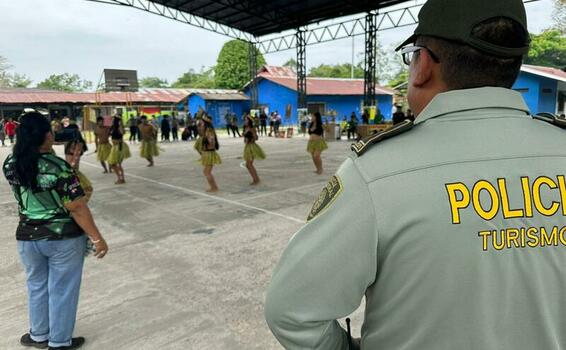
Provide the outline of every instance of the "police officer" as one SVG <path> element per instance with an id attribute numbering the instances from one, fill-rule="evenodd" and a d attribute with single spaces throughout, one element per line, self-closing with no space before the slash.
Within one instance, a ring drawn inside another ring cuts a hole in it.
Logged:
<path id="1" fill-rule="evenodd" d="M 286 349 L 347 349 L 350 338 L 337 321 L 355 311 L 365 295 L 366 305 L 361 341 L 355 340 L 352 348 L 376 350 L 478 349 L 549 350 L 566 349 L 566 271 L 566 132 L 556 118 L 532 118 L 520 93 L 511 90 L 529 45 L 525 9 L 521 0 L 429 0 L 419 14 L 419 24 L 414 33 L 400 48 L 406 63 L 410 65 L 408 101 L 416 116 L 416 123 L 407 120 L 387 132 L 370 136 L 353 145 L 354 153 L 342 165 L 314 204 L 307 223 L 291 240 L 274 272 L 267 296 L 265 313 L 270 329 Z"/>

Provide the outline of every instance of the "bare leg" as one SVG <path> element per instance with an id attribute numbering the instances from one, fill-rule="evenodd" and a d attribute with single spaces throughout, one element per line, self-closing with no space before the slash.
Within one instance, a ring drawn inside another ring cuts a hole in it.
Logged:
<path id="1" fill-rule="evenodd" d="M 100 162 L 100 163 L 104 170 L 103 174 L 104 173 L 108 173 L 108 169 L 105 162 L 103 161 Z"/>
<path id="2" fill-rule="evenodd" d="M 117 166 L 117 168 L 120 180 L 118 182 L 122 184 L 125 183 L 125 177 L 123 168 L 121 163 L 120 162 Z"/>
<path id="3" fill-rule="evenodd" d="M 212 174 L 212 166 L 205 166 L 203 172 L 206 178 L 210 188 L 205 191 L 209 192 L 216 192 L 218 191 L 218 187 Z"/>
<path id="4" fill-rule="evenodd" d="M 150 163 L 146 166 L 150 167 L 154 166 L 154 163 L 152 155 L 151 157 L 150 155 L 147 159 L 147 161 Z"/>
<path id="5" fill-rule="evenodd" d="M 253 181 L 249 184 L 252 185 L 256 185 L 260 183 L 260 180 L 258 176 L 257 171 L 254 166 L 253 164 L 253 160 L 249 160 L 251 161 L 246 161 L 246 166 L 251 176 Z"/>
<path id="6" fill-rule="evenodd" d="M 323 173 L 322 161 L 321 156 L 321 152 L 320 152 L 316 151 L 318 152 L 314 152 L 312 156 L 316 169 L 316 173 L 319 174 L 319 175 Z"/>

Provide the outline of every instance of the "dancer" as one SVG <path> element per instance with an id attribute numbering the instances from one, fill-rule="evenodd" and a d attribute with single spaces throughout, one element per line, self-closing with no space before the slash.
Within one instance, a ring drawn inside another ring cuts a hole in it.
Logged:
<path id="1" fill-rule="evenodd" d="M 202 146 L 205 128 L 202 118 L 200 119 L 196 119 L 196 132 L 195 134 L 196 140 L 193 146 L 193 147 L 197 153 L 202 156 Z"/>
<path id="2" fill-rule="evenodd" d="M 142 142 L 140 152 L 141 157 L 146 159 L 150 163 L 146 166 L 150 167 L 154 166 L 154 156 L 159 156 L 159 149 L 156 144 L 157 140 L 157 131 L 152 125 L 147 122 L 147 116 L 141 116 L 142 124 L 140 125 L 140 129 L 142 137 Z"/>
<path id="3" fill-rule="evenodd" d="M 243 157 L 246 162 L 246 166 L 253 180 L 250 184 L 251 186 L 257 185 L 261 182 L 253 163 L 255 159 L 261 160 L 265 159 L 265 154 L 261 147 L 255 142 L 258 140 L 258 135 L 252 119 L 249 114 L 246 114 L 244 121 L 244 139 L 245 145 L 244 150 Z"/>
<path id="4" fill-rule="evenodd" d="M 113 172 L 109 166 L 108 168 L 106 163 L 111 151 L 110 136 L 110 127 L 104 126 L 103 119 L 102 117 L 97 117 L 97 124 L 94 131 L 95 137 L 95 143 L 96 147 L 97 159 L 100 163 L 104 170 L 103 173 Z"/>
<path id="5" fill-rule="evenodd" d="M 221 164 L 221 159 L 216 151 L 219 149 L 218 139 L 211 120 L 205 113 L 202 118 L 202 121 L 204 125 L 204 135 L 202 139 L 202 143 L 201 162 L 204 167 L 204 171 L 203 172 L 206 178 L 210 188 L 205 191 L 209 192 L 216 192 L 219 190 L 213 175 L 212 174 L 213 165 Z"/>
<path id="6" fill-rule="evenodd" d="M 113 119 L 112 125 L 110 133 L 112 141 L 112 147 L 108 159 L 108 163 L 117 175 L 117 180 L 114 184 L 125 184 L 125 179 L 124 172 L 122 166 L 123 161 L 131 156 L 130 150 L 128 144 L 123 142 L 124 128 L 122 120 L 119 116 L 115 116 Z"/>
<path id="7" fill-rule="evenodd" d="M 75 134 L 75 139 L 64 144 L 65 159 L 70 166 L 74 169 L 79 180 L 79 182 L 84 191 L 86 201 L 89 201 L 93 193 L 93 187 L 89 179 L 79 169 L 81 156 L 88 150 L 88 148 L 85 141 L 75 120 L 73 119 L 68 119 L 68 124 L 63 128 L 66 130 L 72 130 Z"/>
<path id="8" fill-rule="evenodd" d="M 311 153 L 314 164 L 316 168 L 315 174 L 316 173 L 320 175 L 323 173 L 323 169 L 321 155 L 322 151 L 326 150 L 328 147 L 322 136 L 323 135 L 323 131 L 321 115 L 319 112 L 315 112 L 314 117 L 312 121 L 308 131 L 310 136 L 307 148 L 307 152 Z"/>

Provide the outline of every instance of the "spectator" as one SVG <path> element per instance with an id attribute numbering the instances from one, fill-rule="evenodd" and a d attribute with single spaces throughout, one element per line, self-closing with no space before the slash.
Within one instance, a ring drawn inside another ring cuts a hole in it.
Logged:
<path id="1" fill-rule="evenodd" d="M 178 120 L 175 114 L 172 115 L 171 123 L 171 127 L 172 137 L 173 141 L 178 141 L 178 129 L 179 125 Z"/>
<path id="2" fill-rule="evenodd" d="M 19 254 L 26 273 L 28 290 L 30 331 L 21 337 L 20 342 L 24 346 L 40 348 L 61 349 L 78 349 L 86 340 L 82 337 L 73 338 L 84 259 L 87 248 L 87 239 L 91 240 L 95 248 L 95 256 L 102 258 L 108 253 L 108 246 L 96 226 L 86 201 L 84 191 L 74 170 L 64 160 L 51 153 L 54 140 L 49 121 L 40 113 L 32 112 L 23 115 L 17 133 L 18 137 L 12 153 L 4 162 L 3 171 L 18 201 L 20 222 L 16 232 Z"/>
<path id="3" fill-rule="evenodd" d="M 227 112 L 224 117 L 225 120 L 226 130 L 229 137 L 231 132 L 233 133 L 232 124 L 232 118 L 230 114 L 230 113 Z M 234 136 L 235 138 L 235 135 Z"/>
<path id="4" fill-rule="evenodd" d="M 396 105 L 396 111 L 393 115 L 393 125 L 399 124 L 405 120 L 405 115 L 402 110 L 402 106 L 398 105 L 397 107 Z"/>
<path id="5" fill-rule="evenodd" d="M 260 115 L 260 135 L 264 136 L 267 135 L 267 130 L 266 128 L 267 124 L 267 120 L 268 118 L 264 110 L 263 112 L 263 109 Z"/>
<path id="6" fill-rule="evenodd" d="M 138 116 L 130 115 L 128 122 L 129 129 L 130 133 L 129 142 L 134 144 L 138 135 L 138 127 L 136 117 Z"/>
<path id="7" fill-rule="evenodd" d="M 0 139 L 2 147 L 5 147 L 5 136 L 6 136 L 4 128 L 5 120 L 2 118 L 0 118 Z"/>
<path id="8" fill-rule="evenodd" d="M 407 109 L 406 119 L 411 120 L 413 123 L 415 120 L 415 116 L 411 109 Z"/>
<path id="9" fill-rule="evenodd" d="M 162 141 L 166 141 L 168 142 L 170 141 L 170 137 L 171 127 L 169 121 L 169 119 L 167 115 L 165 115 L 162 120 L 161 123 L 161 130 L 162 134 L 161 137 Z"/>
<path id="10" fill-rule="evenodd" d="M 17 123 L 12 120 L 14 119 L 10 118 L 9 117 L 8 122 L 5 123 L 4 128 L 6 134 L 10 140 L 10 144 L 14 144 L 14 139 L 16 135 L 16 133 Z"/>
<path id="11" fill-rule="evenodd" d="M 365 109 L 362 114 L 362 123 L 365 125 L 369 124 L 369 114 L 368 110 Z M 355 113 L 353 112 L 352 113 L 355 117 Z"/>
<path id="12" fill-rule="evenodd" d="M 355 113 L 352 113 L 351 118 L 348 124 L 347 135 L 348 140 L 352 139 L 350 138 L 352 137 L 356 137 L 357 133 L 357 127 L 358 121 L 356 117 Z"/>
<path id="13" fill-rule="evenodd" d="M 238 126 L 238 120 L 235 113 L 232 113 L 231 118 L 231 128 L 233 136 L 236 137 L 236 132 L 238 135 L 238 137 L 241 137 Z"/>

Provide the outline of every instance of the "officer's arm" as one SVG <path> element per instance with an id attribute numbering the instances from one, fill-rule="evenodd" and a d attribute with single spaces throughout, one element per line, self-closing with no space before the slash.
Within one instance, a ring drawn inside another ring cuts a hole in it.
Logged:
<path id="1" fill-rule="evenodd" d="M 340 180 L 341 190 L 331 199 L 329 204 L 304 226 L 291 240 L 274 272 L 267 296 L 265 314 L 270 328 L 281 344 L 287 349 L 347 349 L 347 336 L 336 320 L 345 317 L 357 309 L 366 290 L 375 280 L 377 265 L 377 237 L 374 210 L 368 187 L 350 158 L 339 169 L 337 176 Z"/>

